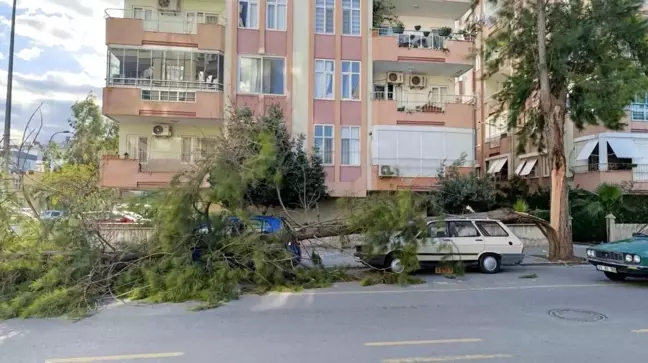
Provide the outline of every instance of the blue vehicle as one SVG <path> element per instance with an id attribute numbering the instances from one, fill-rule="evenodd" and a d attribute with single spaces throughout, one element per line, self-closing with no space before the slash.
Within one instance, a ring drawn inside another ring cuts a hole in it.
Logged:
<path id="1" fill-rule="evenodd" d="M 254 231 L 261 234 L 275 234 L 281 232 L 284 228 L 284 224 L 281 218 L 277 217 L 257 215 L 250 218 L 250 228 Z M 297 265 L 301 263 L 301 248 L 298 241 L 289 241 L 286 247 L 293 256 L 293 264 Z M 231 227 L 231 233 L 235 231 L 242 232 L 246 229 L 245 222 L 238 217 L 228 217 Z M 197 232 L 201 234 L 206 234 L 208 231 L 207 225 L 204 222 L 197 227 Z"/>

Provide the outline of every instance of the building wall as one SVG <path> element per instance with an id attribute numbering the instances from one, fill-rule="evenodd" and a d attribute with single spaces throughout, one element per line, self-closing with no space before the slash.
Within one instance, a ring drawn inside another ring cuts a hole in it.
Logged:
<path id="1" fill-rule="evenodd" d="M 121 123 L 119 130 L 119 155 L 129 152 L 128 142 L 129 138 L 138 137 L 148 137 L 149 159 L 180 159 L 182 140 L 183 137 L 201 138 L 214 138 L 221 135 L 221 127 L 214 125 L 200 125 L 180 124 L 172 126 L 173 136 L 169 137 L 156 137 L 152 136 L 153 123 L 149 122 L 143 122 L 139 123 Z M 132 158 L 136 155 L 130 155 Z"/>

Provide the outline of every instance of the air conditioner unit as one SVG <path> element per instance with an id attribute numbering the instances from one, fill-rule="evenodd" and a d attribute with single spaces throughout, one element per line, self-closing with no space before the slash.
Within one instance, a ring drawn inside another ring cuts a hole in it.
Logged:
<path id="1" fill-rule="evenodd" d="M 169 125 L 165 125 L 159 124 L 153 126 L 152 133 L 153 136 L 162 137 L 171 136 L 172 134 L 171 126 Z"/>
<path id="2" fill-rule="evenodd" d="M 397 172 L 396 168 L 393 167 L 389 165 L 379 165 L 379 177 L 393 177 L 397 176 L 398 172 Z"/>
<path id="3" fill-rule="evenodd" d="M 179 11 L 179 0 L 158 0 L 158 7 L 160 10 L 175 11 Z"/>
<path id="4" fill-rule="evenodd" d="M 411 88 L 418 88 L 422 89 L 426 87 L 427 83 L 427 79 L 425 76 L 417 75 L 409 75 L 408 78 L 408 86 Z"/>
<path id="5" fill-rule="evenodd" d="M 387 75 L 387 83 L 392 84 L 402 84 L 403 82 L 403 73 L 399 72 L 388 72 Z"/>

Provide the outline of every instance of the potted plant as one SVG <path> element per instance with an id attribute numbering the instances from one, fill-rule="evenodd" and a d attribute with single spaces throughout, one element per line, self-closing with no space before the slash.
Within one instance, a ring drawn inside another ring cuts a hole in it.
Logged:
<path id="1" fill-rule="evenodd" d="M 424 37 L 428 37 L 429 36 L 431 32 L 429 31 L 423 31 L 423 35 Z"/>
<path id="2" fill-rule="evenodd" d="M 404 26 L 402 22 L 401 21 L 397 21 L 392 27 L 392 32 L 395 34 L 403 34 L 404 30 Z"/>
<path id="3" fill-rule="evenodd" d="M 440 36 L 445 37 L 449 36 L 452 32 L 452 29 L 449 27 L 443 27 L 439 29 L 438 32 Z"/>
<path id="4" fill-rule="evenodd" d="M 421 27 L 420 25 L 415 25 L 414 28 L 416 31 L 420 31 Z"/>

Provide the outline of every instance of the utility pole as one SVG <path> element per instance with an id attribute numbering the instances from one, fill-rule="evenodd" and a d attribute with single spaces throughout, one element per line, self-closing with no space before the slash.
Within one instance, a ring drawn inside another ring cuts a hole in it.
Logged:
<path id="1" fill-rule="evenodd" d="M 3 138 L 4 168 L 8 173 L 10 170 L 10 162 L 11 158 L 10 141 L 11 118 L 12 106 L 12 91 L 13 71 L 14 49 L 15 34 L 16 12 L 16 8 L 17 0 L 13 0 L 11 27 L 10 36 L 9 55 L 8 68 L 7 85 L 5 110 L 4 131 Z"/>

